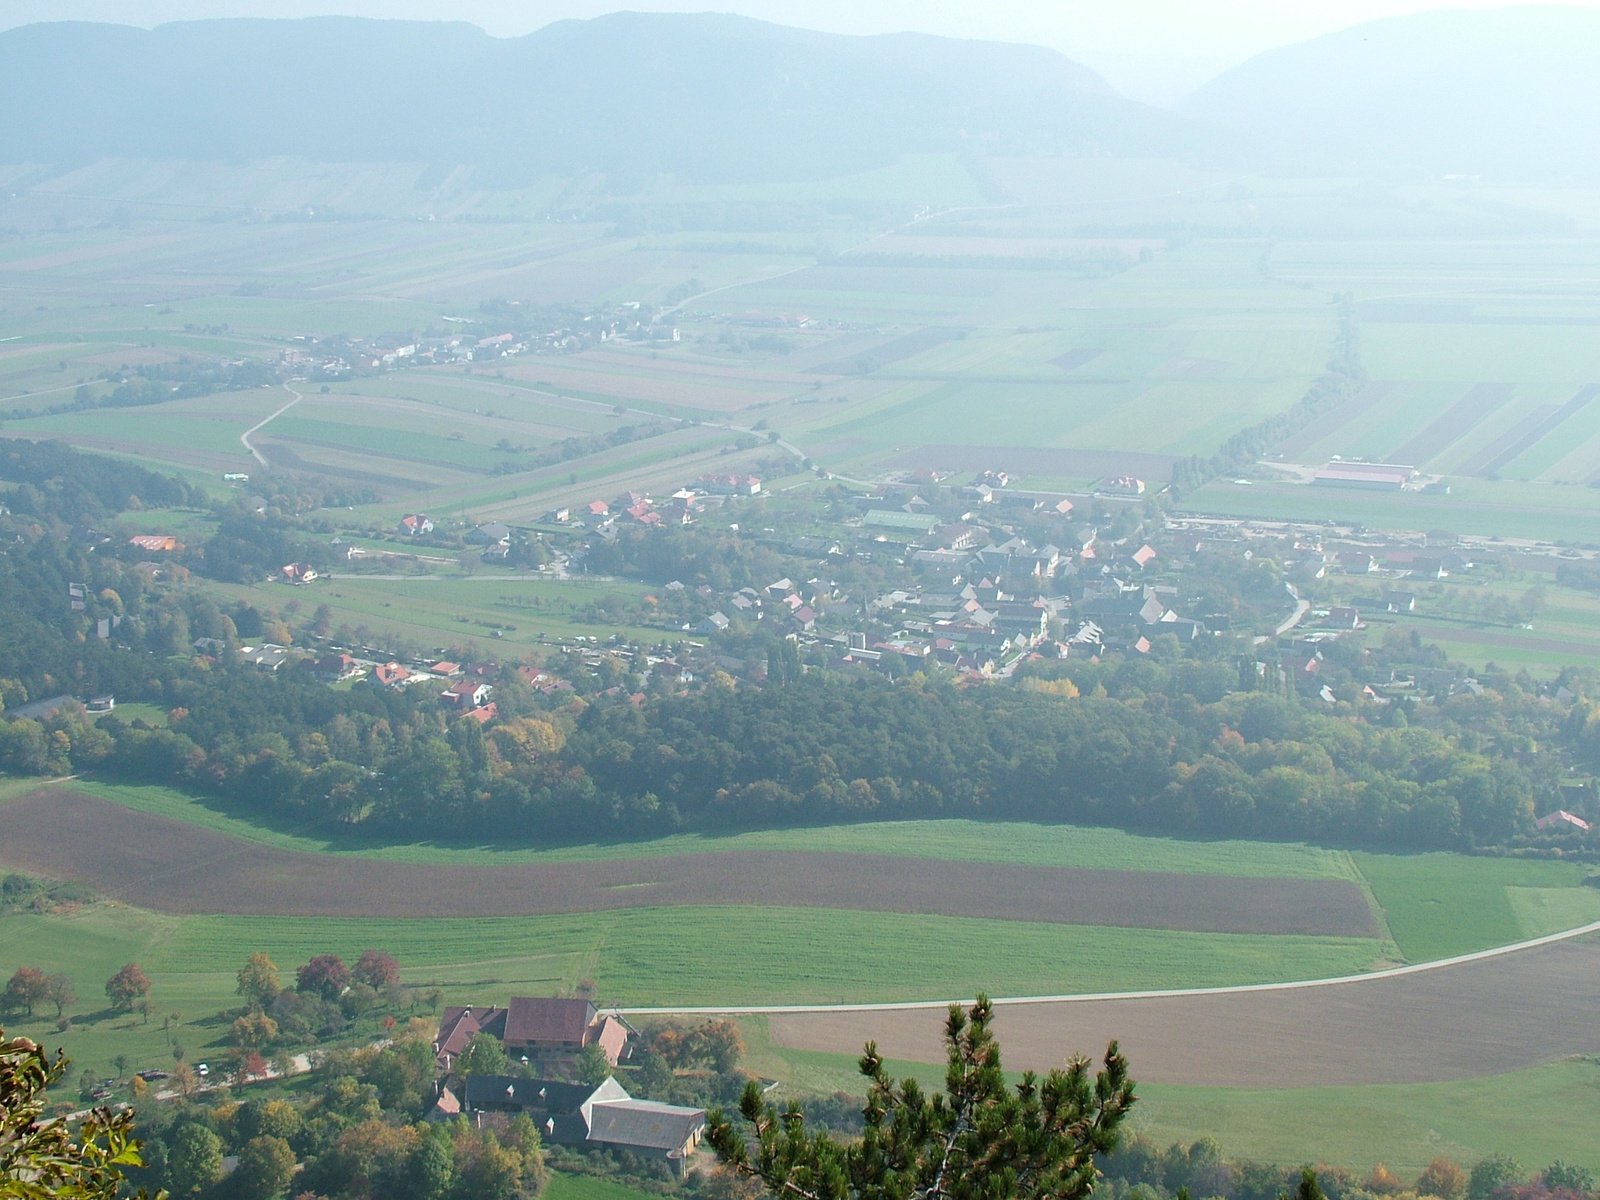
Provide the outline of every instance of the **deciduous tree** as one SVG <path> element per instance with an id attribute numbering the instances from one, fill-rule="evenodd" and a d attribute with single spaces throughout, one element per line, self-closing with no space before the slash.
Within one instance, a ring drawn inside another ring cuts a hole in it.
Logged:
<path id="1" fill-rule="evenodd" d="M 66 1007 L 78 1001 L 69 976 L 59 973 L 48 976 L 46 982 L 46 996 L 50 1002 L 54 1004 L 58 1018 L 62 1016 Z"/>
<path id="2" fill-rule="evenodd" d="M 231 1181 L 232 1189 L 242 1200 L 273 1200 L 283 1194 L 293 1177 L 296 1160 L 292 1150 L 286 1141 L 279 1137 L 262 1135 L 251 1139 L 240 1149 L 238 1165 Z"/>
<path id="3" fill-rule="evenodd" d="M 235 1019 L 232 1027 L 234 1043 L 245 1050 L 258 1050 L 271 1044 L 278 1037 L 279 1029 L 277 1022 L 263 1012 L 253 1012 Z"/>
<path id="4" fill-rule="evenodd" d="M 1525 1175 L 1524 1168 L 1514 1159 L 1505 1155 L 1491 1155 L 1475 1164 L 1470 1173 L 1467 1191 L 1470 1200 L 1487 1200 L 1504 1185 L 1520 1183 Z"/>
<path id="5" fill-rule="evenodd" d="M 455 1068 L 461 1075 L 499 1075 L 505 1073 L 509 1065 L 505 1051 L 499 1039 L 490 1034 L 481 1032 L 474 1036 L 456 1060 Z"/>
<path id="6" fill-rule="evenodd" d="M 1459 1200 L 1465 1194 L 1467 1185 L 1467 1172 L 1450 1159 L 1443 1156 L 1433 1160 L 1417 1179 L 1415 1189 L 1419 1195 L 1436 1197 L 1440 1200 Z"/>
<path id="7" fill-rule="evenodd" d="M 351 973 L 353 979 L 379 991 L 385 988 L 400 983 L 400 971 L 396 960 L 386 952 L 369 949 L 364 951 Z"/>
<path id="8" fill-rule="evenodd" d="M 8 981 L 3 997 L 8 1008 L 24 1010 L 29 1017 L 33 1017 L 35 1005 L 46 1000 L 49 994 L 48 978 L 41 969 L 33 967 L 22 967 L 17 969 Z"/>
<path id="9" fill-rule="evenodd" d="M 139 1001 L 149 996 L 152 989 L 151 981 L 136 963 L 128 963 L 107 981 L 105 991 L 114 1008 L 131 1012 Z"/>
<path id="10" fill-rule="evenodd" d="M 167 1179 L 173 1200 L 193 1200 L 223 1176 L 223 1147 L 218 1135 L 199 1123 L 185 1123 L 171 1140 L 168 1154 Z"/>
<path id="11" fill-rule="evenodd" d="M 251 955 L 245 966 L 238 973 L 236 991 L 250 1007 L 265 1008 L 282 990 L 278 968 L 266 954 L 259 952 Z"/>
<path id="12" fill-rule="evenodd" d="M 337 955 L 325 954 L 314 957 L 296 972 L 296 990 L 303 992 L 315 992 L 330 1001 L 336 1001 L 345 988 L 349 985 L 351 976 L 349 970 Z"/>
<path id="13" fill-rule="evenodd" d="M 749 1131 L 739 1128 L 719 1109 L 708 1115 L 707 1139 L 725 1165 L 759 1181 L 780 1200 L 924 1200 L 1005 1197 L 1009 1200 L 1081 1200 L 1092 1191 L 1096 1157 L 1116 1149 L 1119 1129 L 1134 1103 L 1134 1086 L 1116 1041 L 1107 1048 L 1102 1068 L 1091 1077 L 1089 1060 L 1080 1056 L 1041 1079 L 1029 1071 L 1013 1089 L 1005 1085 L 999 1050 L 991 1032 L 992 1004 L 982 995 L 968 1012 L 952 1005 L 944 1028 L 948 1055 L 945 1093 L 926 1097 L 913 1078 L 895 1084 L 873 1042 L 867 1044 L 859 1069 L 871 1081 L 861 1141 L 843 1144 L 824 1131 L 809 1134 L 798 1105 L 781 1112 L 765 1099 L 758 1083 L 748 1085 L 739 1105 Z"/>

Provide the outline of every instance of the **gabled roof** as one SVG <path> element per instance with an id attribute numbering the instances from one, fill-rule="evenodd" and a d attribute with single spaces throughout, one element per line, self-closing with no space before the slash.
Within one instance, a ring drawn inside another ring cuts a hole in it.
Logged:
<path id="1" fill-rule="evenodd" d="M 644 1100 L 628 1099 L 595 1103 L 591 1110 L 589 1140 L 624 1146 L 633 1146 L 671 1152 L 681 1150 L 704 1127 L 706 1118 L 703 1110 Z"/>
<path id="2" fill-rule="evenodd" d="M 512 997 L 504 1035 L 507 1041 L 517 1043 L 567 1043 L 583 1045 L 597 1011 L 588 1000 L 573 999 Z"/>
<path id="3" fill-rule="evenodd" d="M 465 1099 L 468 1108 L 482 1108 L 491 1105 L 511 1105 L 519 1108 L 552 1113 L 576 1113 L 598 1090 L 590 1085 L 507 1076 L 469 1075 L 466 1079 Z"/>

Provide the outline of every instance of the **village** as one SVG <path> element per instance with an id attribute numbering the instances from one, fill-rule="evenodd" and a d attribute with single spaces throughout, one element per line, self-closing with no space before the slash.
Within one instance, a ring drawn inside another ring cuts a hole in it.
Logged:
<path id="1" fill-rule="evenodd" d="M 432 656 L 398 659 L 364 646 L 326 644 L 312 649 L 268 642 L 241 647 L 244 660 L 269 671 L 293 662 L 330 685 L 370 678 L 383 687 L 438 686 L 443 707 L 484 724 L 495 719 L 495 681 L 508 669 L 547 696 L 596 676 L 606 660 L 669 694 L 715 672 L 764 683 L 771 639 L 787 640 L 803 664 L 897 675 L 939 669 L 973 682 L 1010 678 L 1028 662 L 1194 653 L 1200 642 L 1251 635 L 1258 684 L 1290 689 L 1332 706 L 1342 699 L 1323 668 L 1334 643 L 1367 629 L 1366 613 L 1389 618 L 1414 612 L 1422 585 L 1473 573 L 1480 547 L 1322 524 L 1176 518 L 1149 533 L 1139 515 L 1153 488 L 1133 476 L 1112 477 L 1075 496 L 1022 489 L 1002 470 L 959 475 L 927 468 L 857 492 L 839 490 L 827 509 L 774 509 L 760 477 L 744 473 L 706 474 L 660 497 L 636 490 L 550 510 L 531 528 L 490 521 L 451 532 L 425 513 L 405 513 L 388 536 L 425 556 L 448 535 L 488 566 L 509 565 L 536 547 L 540 577 L 605 579 L 594 567 L 628 567 L 624 548 L 699 526 L 729 530 L 772 549 L 791 573 L 726 587 L 677 579 L 642 581 L 653 590 L 636 622 L 662 631 L 654 645 L 581 636 L 538 637 L 546 651 L 504 669 L 497 660 L 452 662 L 443 646 Z M 1186 582 L 1226 561 L 1251 562 L 1272 561 L 1281 580 L 1266 629 Z M 1381 707 L 1398 697 L 1449 696 L 1477 689 L 1477 681 L 1451 669 L 1363 685 L 1362 700 Z M 290 563 L 278 575 L 282 582 L 303 587 L 323 577 L 309 563 Z M 355 569 L 378 552 L 351 543 L 342 556 Z M 134 538 L 141 550 L 173 550 L 172 538 Z M 613 683 L 600 690 L 642 701 L 647 693 Z M 1315 603 L 1332 586 L 1343 601 Z M 197 652 L 220 652 L 200 638 Z"/>

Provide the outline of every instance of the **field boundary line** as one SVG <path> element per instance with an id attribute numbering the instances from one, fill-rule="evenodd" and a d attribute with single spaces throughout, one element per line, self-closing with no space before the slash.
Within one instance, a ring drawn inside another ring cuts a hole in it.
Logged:
<path id="1" fill-rule="evenodd" d="M 292 394 L 293 398 L 286 404 L 240 435 L 239 440 L 245 448 L 262 466 L 267 467 L 271 465 L 258 449 L 250 443 L 249 437 L 297 404 L 305 397 L 299 392 L 285 384 L 284 388 Z"/>
<path id="2" fill-rule="evenodd" d="M 1600 920 L 1572 929 L 1519 942 L 1447 958 L 1354 975 L 1284 982 L 1182 989 L 1050 995 L 995 998 L 991 1002 L 996 1006 L 1144 1000 L 1303 990 L 1363 983 L 1424 973 L 1516 953 L 1600 932 Z M 769 1015 L 921 1010 L 944 1009 L 953 1004 L 970 1005 L 975 1001 L 970 999 L 954 1000 L 798 1005 L 659 1007 L 622 1007 L 606 1010 L 629 1016 L 670 1015 Z"/>

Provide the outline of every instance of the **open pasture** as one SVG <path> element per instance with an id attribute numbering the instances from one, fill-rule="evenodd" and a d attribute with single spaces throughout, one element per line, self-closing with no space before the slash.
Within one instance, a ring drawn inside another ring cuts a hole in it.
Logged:
<path id="1" fill-rule="evenodd" d="M 1332 1162 L 1363 1174 L 1380 1162 L 1408 1179 L 1441 1154 L 1468 1165 L 1490 1154 L 1508 1154 L 1524 1164 L 1542 1166 L 1558 1159 L 1600 1169 L 1600 1155 L 1588 1133 L 1600 1119 L 1600 1062 L 1578 1057 L 1506 1073 L 1439 1082 L 1325 1086 L 1312 1079 L 1293 1087 L 1214 1087 L 1152 1082 L 1144 1076 L 1139 1058 L 1131 1062 L 1139 1099 L 1128 1126 L 1160 1147 L 1211 1137 L 1219 1141 L 1224 1157 L 1294 1166 L 1307 1162 Z M 860 1054 L 805 1050 L 771 1044 L 765 1018 L 742 1018 L 751 1067 L 796 1089 L 864 1096 L 864 1082 L 856 1066 Z M 894 1078 L 915 1077 L 927 1090 L 943 1089 L 943 1065 L 890 1058 L 887 1065 Z M 1009 1043 L 1001 1043 L 1003 1061 L 1010 1065 Z M 1092 1054 L 1102 1047 L 1086 1044 L 1078 1049 Z"/>
<path id="2" fill-rule="evenodd" d="M 1391 627 L 1418 631 L 1426 641 L 1441 643 L 1453 659 L 1481 668 L 1491 662 L 1513 672 L 1525 667 L 1536 676 L 1549 677 L 1565 666 L 1592 664 L 1600 655 L 1600 595 L 1549 581 L 1549 575 L 1528 571 L 1503 581 L 1477 579 L 1470 573 L 1415 587 L 1416 610 L 1405 614 L 1363 613 L 1368 646 L 1377 644 Z M 1513 607 L 1535 586 L 1540 590 L 1544 602 L 1529 620 L 1486 620 L 1476 613 L 1479 603 L 1497 599 Z M 1343 583 L 1346 594 L 1372 590 L 1358 579 Z M 1561 560 L 1543 560 L 1552 568 Z"/>
<path id="3" fill-rule="evenodd" d="M 61 915 L 0 915 L 0 968 L 26 963 L 70 975 L 86 1000 L 71 1032 L 51 1034 L 54 1018 L 17 1025 L 14 1031 L 49 1037 L 86 1065 L 107 1065 L 114 1054 L 128 1051 L 141 1066 L 168 1061 L 160 1027 L 101 1011 L 97 985 L 128 961 L 138 961 L 154 981 L 157 1012 L 179 1010 L 191 1019 L 236 1005 L 233 977 L 250 953 L 265 951 L 285 970 L 328 951 L 352 961 L 366 948 L 385 948 L 397 956 L 406 985 L 443 989 L 445 1003 L 504 1003 L 511 995 L 548 994 L 593 979 L 604 1002 L 640 1006 L 901 1000 L 966 995 L 985 988 L 1004 994 L 1051 994 L 1115 988 L 1253 982 L 1360 971 L 1374 958 L 1372 940 L 1185 933 L 828 909 L 700 906 L 644 908 L 554 916 L 419 920 L 236 916 L 170 916 L 103 902 Z M 192 1050 L 201 1036 L 220 1042 L 224 1028 L 182 1037 Z"/>
<path id="4" fill-rule="evenodd" d="M 474 576 L 382 575 L 340 574 L 314 584 L 309 599 L 328 605 L 334 627 L 366 628 L 375 636 L 397 636 L 427 647 L 475 645 L 486 654 L 490 645 L 509 645 L 523 651 L 551 640 L 575 636 L 606 636 L 617 633 L 649 643 L 666 636 L 666 627 L 637 627 L 623 620 L 588 612 L 588 606 L 614 598 L 636 600 L 648 592 L 642 585 L 620 580 L 550 579 L 533 573 L 523 576 L 503 568 L 486 566 Z M 232 585 L 207 581 L 203 586 L 219 596 L 272 606 L 289 599 L 281 585 Z"/>
<path id="5" fill-rule="evenodd" d="M 679 834 L 648 840 L 535 844 L 400 843 L 356 837 L 343 826 L 286 827 L 265 823 L 257 816 L 217 798 L 195 796 L 157 785 L 110 784 L 79 779 L 60 786 L 139 811 L 279 848 L 324 854 L 353 854 L 395 862 L 500 865 L 511 863 L 595 862 L 622 858 L 714 853 L 723 850 L 810 850 L 983 863 L 1290 879 L 1360 879 L 1348 852 L 1301 844 L 1226 840 L 1189 840 L 1131 833 L 1110 828 L 954 819 L 881 822 L 740 832 Z M 44 786 L 37 781 L 18 780 L 14 786 L 26 792 Z"/>
<path id="6" fill-rule="evenodd" d="M 1538 482 L 1480 480 L 1458 477 L 1448 479 L 1451 492 L 1374 492 L 1317 487 L 1293 483 L 1259 482 L 1243 485 L 1222 478 L 1185 496 L 1179 511 L 1189 514 L 1319 522 L 1352 523 L 1382 530 L 1448 530 L 1456 534 L 1563 542 L 1579 545 L 1600 544 L 1600 489 Z"/>

